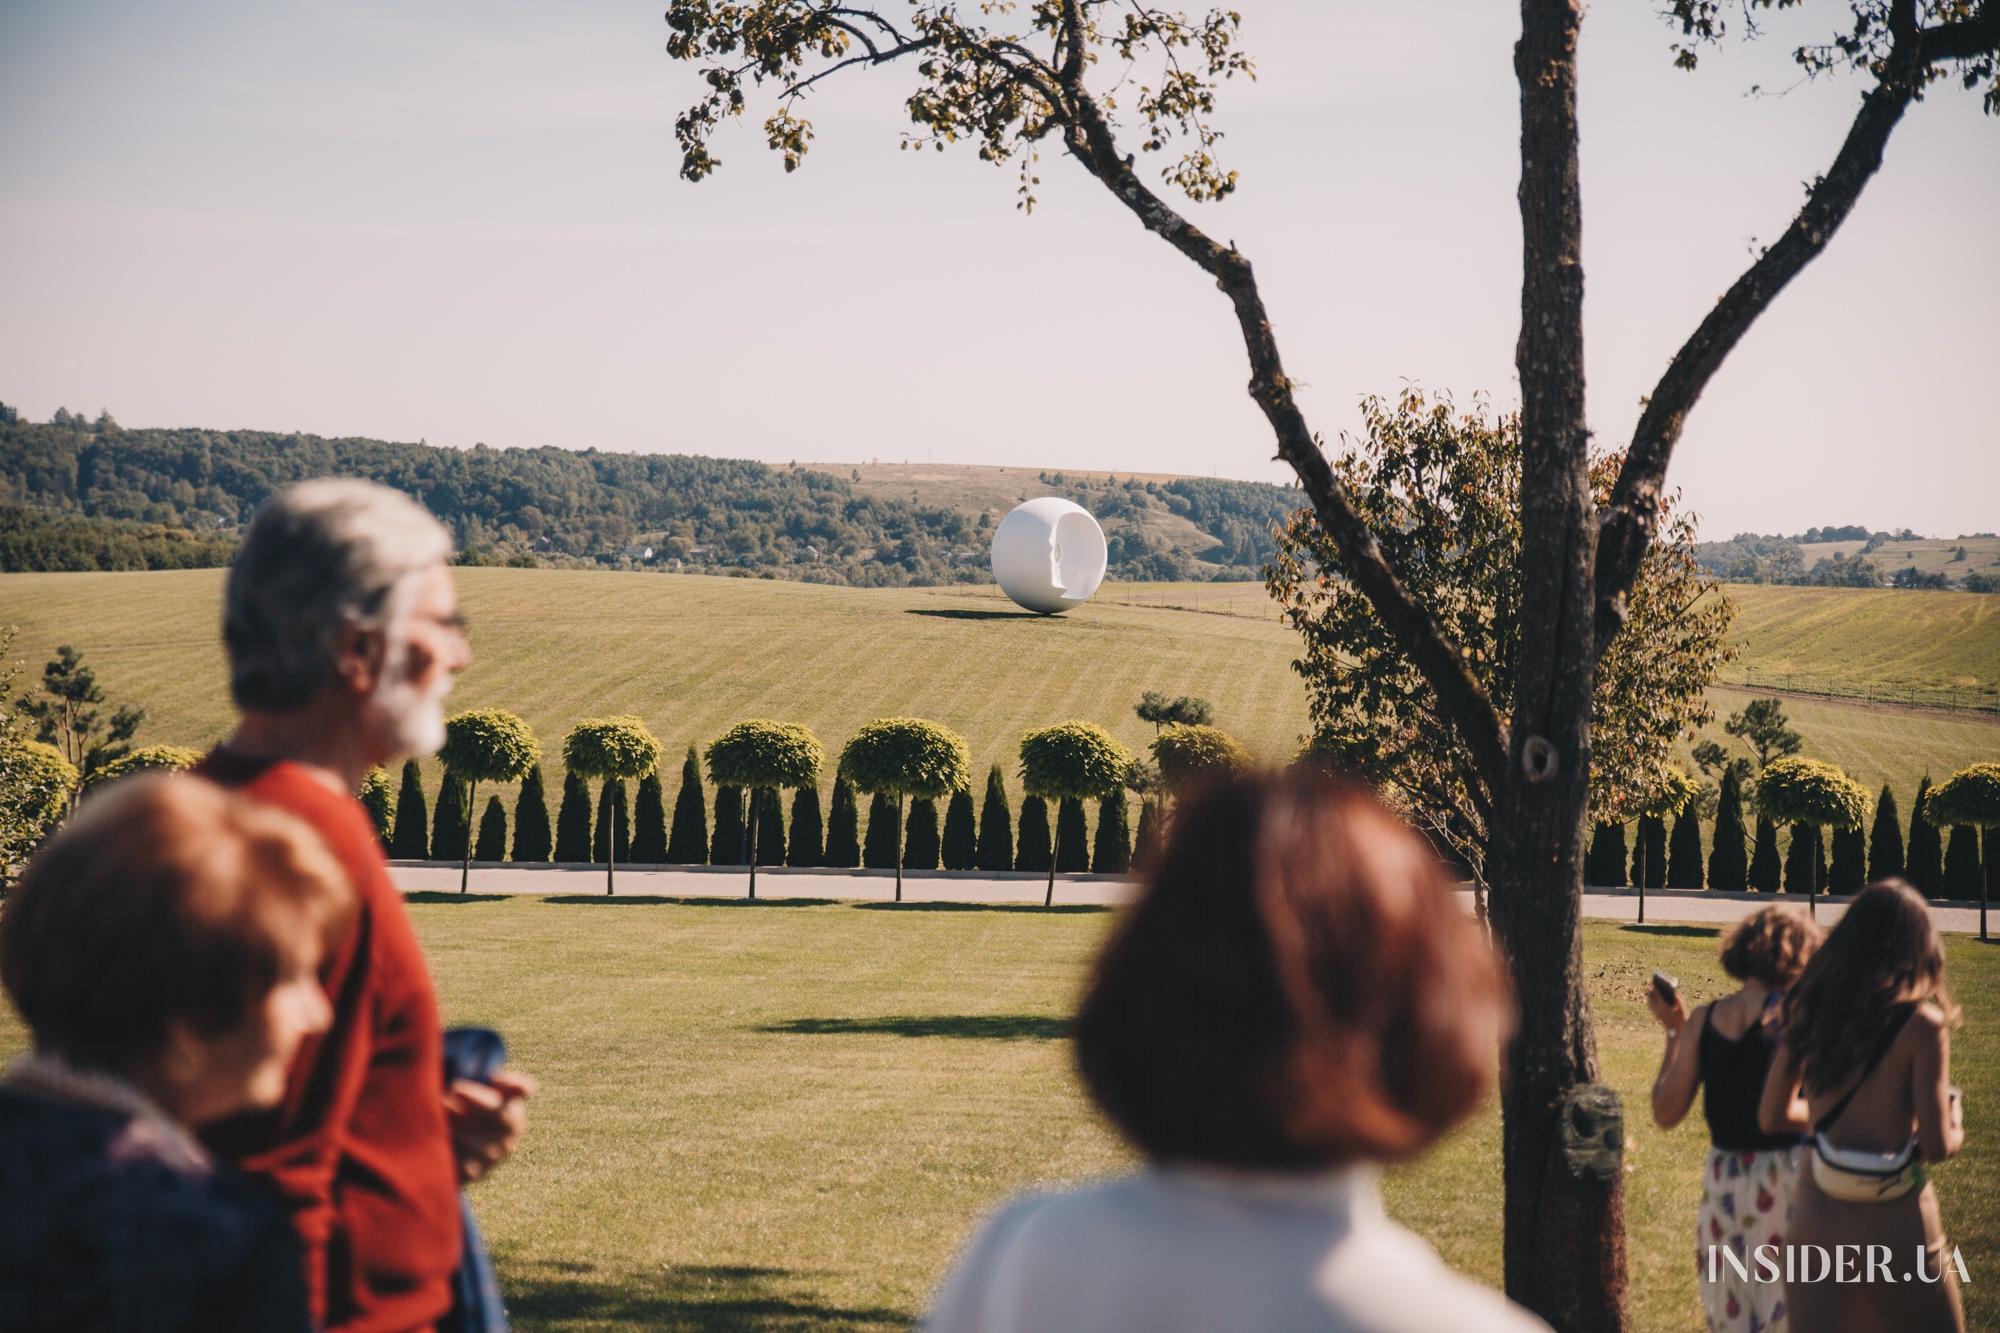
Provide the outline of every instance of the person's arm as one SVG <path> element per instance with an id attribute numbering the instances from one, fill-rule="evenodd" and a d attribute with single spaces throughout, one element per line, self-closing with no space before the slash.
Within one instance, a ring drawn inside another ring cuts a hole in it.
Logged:
<path id="1" fill-rule="evenodd" d="M 1916 1114 L 1919 1149 L 1925 1161 L 1938 1163 L 1955 1155 L 1963 1145 L 1962 1107 L 1950 1094 L 1950 1058 L 1948 1026 L 1942 1015 L 1927 1005 L 1918 1009 L 1909 1027 L 1915 1044 L 1912 1079 L 1913 1102 Z"/>
<path id="2" fill-rule="evenodd" d="M 1805 1133 L 1811 1126 L 1809 1105 L 1800 1094 L 1801 1075 L 1792 1049 L 1788 1043 L 1780 1042 L 1767 1075 L 1759 1105 L 1759 1127 L 1765 1134 Z"/>
<path id="3" fill-rule="evenodd" d="M 1677 995 L 1670 1006 L 1653 987 L 1648 987 L 1648 1007 L 1666 1030 L 1666 1041 L 1651 1097 L 1654 1122 L 1663 1129 L 1671 1129 L 1683 1120 L 1691 1108 L 1700 1082 L 1699 1039 L 1702 1026 L 1709 1020 L 1711 1005 L 1700 1005 L 1690 1017 Z"/>

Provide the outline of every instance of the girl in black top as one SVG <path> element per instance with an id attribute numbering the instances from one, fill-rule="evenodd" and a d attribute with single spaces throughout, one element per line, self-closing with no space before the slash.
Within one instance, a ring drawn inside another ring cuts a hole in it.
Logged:
<path id="1" fill-rule="evenodd" d="M 1649 988 L 1648 1005 L 1669 1034 L 1652 1094 L 1653 1116 L 1661 1128 L 1673 1128 L 1688 1114 L 1699 1087 L 1712 1143 L 1704 1165 L 1694 1258 L 1704 1307 L 1711 1331 L 1779 1333 L 1788 1326 L 1783 1283 L 1759 1281 L 1754 1261 L 1759 1247 L 1783 1245 L 1791 1226 L 1792 1199 L 1801 1159 L 1797 1133 L 1765 1134 L 1758 1125 L 1759 1102 L 1776 1045 L 1776 1019 L 1783 992 L 1797 979 L 1820 940 L 1819 930 L 1800 909 L 1772 906 L 1745 918 L 1729 935 L 1720 956 L 1724 970 L 1742 985 L 1733 993 L 1687 1012 L 1680 997 Z"/>

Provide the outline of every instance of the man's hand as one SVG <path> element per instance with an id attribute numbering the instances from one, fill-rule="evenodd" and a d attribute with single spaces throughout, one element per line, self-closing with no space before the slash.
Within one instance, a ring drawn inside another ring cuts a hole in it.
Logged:
<path id="1" fill-rule="evenodd" d="M 458 1079 L 446 1089 L 444 1096 L 448 1124 L 461 1185 L 480 1180 L 513 1152 L 527 1123 L 526 1100 L 538 1089 L 535 1080 L 527 1074 L 503 1068 L 495 1074 L 490 1084 Z"/>

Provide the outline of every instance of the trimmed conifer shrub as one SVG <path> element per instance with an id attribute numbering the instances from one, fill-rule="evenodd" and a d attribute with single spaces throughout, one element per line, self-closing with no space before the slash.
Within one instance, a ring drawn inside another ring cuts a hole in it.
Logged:
<path id="1" fill-rule="evenodd" d="M 907 817 L 903 863 L 905 868 L 931 870 L 938 868 L 941 854 L 941 833 L 935 801 L 929 798 L 917 797 L 911 799 Z"/>
<path id="2" fill-rule="evenodd" d="M 516 801 L 513 823 L 514 829 L 511 859 L 516 862 L 544 863 L 549 861 L 552 848 L 552 835 L 541 767 L 536 763 L 523 780 Z"/>
<path id="3" fill-rule="evenodd" d="M 379 845 L 385 856 L 389 855 L 392 843 L 393 803 L 387 772 L 379 768 L 372 768 L 367 773 L 358 794 L 359 800 L 368 814 Z M 101 765 L 95 775 L 102 781 L 106 772 L 115 771 L 113 767 L 144 756 L 136 754 L 125 759 Z"/>
<path id="4" fill-rule="evenodd" d="M 737 787 L 725 785 L 717 787 L 715 795 L 715 820 L 709 852 L 709 864 L 725 866 L 747 865 L 747 810 L 743 791 Z"/>
<path id="5" fill-rule="evenodd" d="M 1666 878 L 1666 887 L 1689 889 L 1701 889 L 1704 882 L 1702 850 L 1700 836 L 1699 815 L 1693 802 L 1689 802 L 1676 814 L 1670 840 Z"/>
<path id="6" fill-rule="evenodd" d="M 822 864 L 824 852 L 824 827 L 819 792 L 816 784 L 798 788 L 793 797 L 786 863 L 795 867 L 816 867 Z"/>
<path id="7" fill-rule="evenodd" d="M 1047 872 L 1050 868 L 1053 851 L 1052 834 L 1046 801 L 1041 797 L 1029 796 L 1024 799 L 1019 824 L 1019 835 L 1015 858 L 1015 870 Z"/>
<path id="8" fill-rule="evenodd" d="M 1000 767 L 996 762 L 989 772 L 980 818 L 976 865 L 978 869 L 990 871 L 1007 871 L 1014 868 L 1014 828 L 1007 792 Z"/>
<path id="9" fill-rule="evenodd" d="M 690 742 L 683 764 L 668 842 L 666 860 L 673 864 L 706 864 L 709 852 L 709 836 L 705 793 L 697 748 Z"/>
<path id="10" fill-rule="evenodd" d="M 1748 887 L 1748 849 L 1742 809 L 1741 783 L 1737 768 L 1726 768 L 1722 779 L 1712 845 L 1707 868 L 1707 881 L 1709 889 L 1720 891 L 1741 891 Z"/>
<path id="11" fill-rule="evenodd" d="M 410 759 L 403 764 L 392 834 L 391 856 L 397 859 L 424 860 L 429 858 L 429 820 L 420 767 L 416 760 Z"/>
<path id="12" fill-rule="evenodd" d="M 1866 879 L 1871 882 L 1906 874 L 1904 841 L 1898 808 L 1891 787 L 1885 782 L 1879 795 L 1874 819 L 1869 838 Z"/>
<path id="13" fill-rule="evenodd" d="M 859 813 L 851 785 L 843 776 L 836 776 L 830 804 L 826 839 L 823 852 L 823 863 L 829 868 L 852 868 L 860 865 L 861 853 L 859 842 Z"/>
<path id="14" fill-rule="evenodd" d="M 1587 885 L 1601 887 L 1622 887 L 1626 884 L 1628 858 L 1625 825 L 1621 822 L 1596 825 L 1585 859 L 1585 880 Z"/>
<path id="15" fill-rule="evenodd" d="M 593 861 L 600 863 L 606 862 L 608 853 L 615 851 L 616 862 L 624 863 L 630 862 L 631 823 L 629 794 L 625 781 L 620 778 L 605 779 L 600 787 L 592 838 Z"/>
<path id="16" fill-rule="evenodd" d="M 498 795 L 493 793 L 489 798 L 479 824 L 477 838 L 472 855 L 473 860 L 496 862 L 505 860 L 507 823 L 504 807 Z"/>
<path id="17" fill-rule="evenodd" d="M 558 862 L 575 864 L 591 862 L 591 801 L 587 783 L 576 773 L 566 771 L 562 798 L 559 808 L 553 857 Z"/>
<path id="18" fill-rule="evenodd" d="M 1825 856 L 1825 846 L 1820 828 L 1816 825 L 1793 824 L 1791 828 L 1784 869 L 1784 888 L 1787 893 L 1808 894 L 1816 884 L 1820 892 L 1825 892 L 1830 878 Z"/>
<path id="19" fill-rule="evenodd" d="M 1665 887 L 1667 839 L 1664 819 L 1655 815 L 1642 815 L 1637 822 L 1637 830 L 1631 876 L 1631 885 L 1649 888 Z"/>
<path id="20" fill-rule="evenodd" d="M 786 824 L 782 798 L 777 788 L 759 788 L 756 797 L 758 802 L 757 841 L 757 862 L 764 865 L 782 865 L 786 863 Z"/>
<path id="21" fill-rule="evenodd" d="M 1983 893 L 1985 900 L 2000 899 L 2000 847 L 1996 847 L 1996 842 L 2000 842 L 2000 826 L 1988 826 L 1983 830 L 1982 844 Z"/>
<path id="22" fill-rule="evenodd" d="M 1754 850 L 1749 868 L 1748 883 L 1752 890 L 1769 893 L 1776 892 L 1781 888 L 1782 866 L 1778 847 L 1776 824 L 1761 812 L 1756 822 Z"/>
<path id="23" fill-rule="evenodd" d="M 1956 900 L 1975 901 L 1981 897 L 1982 871 L 1980 861 L 1979 832 L 1972 825 L 1952 825 L 1946 848 L 1943 867 L 1943 897 Z"/>
<path id="24" fill-rule="evenodd" d="M 1142 799 L 1139 818 L 1134 838 L 1133 865 L 1140 867 L 1145 866 L 1150 857 L 1158 853 L 1161 838 L 1160 821 L 1157 802 Z"/>
<path id="25" fill-rule="evenodd" d="M 1059 858 L 1056 868 L 1059 873 L 1086 873 L 1089 869 L 1090 849 L 1086 814 L 1082 801 L 1074 797 L 1064 797 L 1058 806 Z"/>
<path id="26" fill-rule="evenodd" d="M 1942 841 L 1940 830 L 1928 819 L 1924 808 L 1932 786 L 1930 776 L 1926 773 L 1921 780 L 1914 802 L 1906 848 L 1905 878 L 1920 892 L 1929 898 L 1938 896 L 1943 886 Z"/>
<path id="27" fill-rule="evenodd" d="M 658 774 L 656 770 L 641 777 L 637 786 L 632 815 L 631 858 L 633 863 L 656 864 L 665 861 L 667 831 L 663 788 Z"/>
<path id="28" fill-rule="evenodd" d="M 1852 894 L 1858 892 L 1864 884 L 1866 848 L 1865 834 L 1859 826 L 1849 828 L 1834 828 L 1831 835 L 1831 854 L 1825 887 L 1827 892 L 1837 894 Z"/>
<path id="29" fill-rule="evenodd" d="M 940 861 L 943 867 L 950 870 L 969 870 L 975 867 L 977 859 L 977 845 L 972 798 L 969 790 L 962 788 L 953 792 L 947 805 L 941 838 Z"/>
<path id="30" fill-rule="evenodd" d="M 1123 874 L 1131 867 L 1131 847 L 1126 799 L 1122 791 L 1100 800 L 1090 868 L 1094 873 Z"/>
<path id="31" fill-rule="evenodd" d="M 444 775 L 437 805 L 434 811 L 431 841 L 432 859 L 464 861 L 472 834 L 471 813 L 466 805 L 469 783 L 448 771 Z"/>
<path id="32" fill-rule="evenodd" d="M 898 853 L 901 834 L 899 804 L 882 791 L 872 795 L 868 816 L 862 862 L 866 869 L 895 869 L 898 864 Z"/>

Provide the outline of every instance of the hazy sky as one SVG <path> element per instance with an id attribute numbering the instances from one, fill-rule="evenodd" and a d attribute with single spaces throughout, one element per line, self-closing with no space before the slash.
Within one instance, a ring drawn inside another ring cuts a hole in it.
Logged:
<path id="1" fill-rule="evenodd" d="M 787 178 L 747 121 L 720 137 L 721 172 L 699 187 L 679 181 L 671 121 L 694 96 L 693 71 L 667 60 L 659 0 L 607 3 L 0 0 L 0 398 L 33 415 L 107 407 L 126 425 L 248 427 L 417 440 L 692 452 L 784 460 L 966 461 L 1284 478 L 1244 386 L 1247 371 L 1226 302 L 1194 267 L 1146 234 L 1070 161 L 1044 161 L 1042 206 L 1028 219 L 1012 210 L 1013 176 L 964 154 L 899 153 L 904 70 L 853 71 L 812 100 L 819 140 L 801 172 Z M 1262 78 L 1227 92 L 1224 151 L 1244 187 L 1197 218 L 1253 258 L 1310 419 L 1330 439 L 1354 425 L 1356 397 L 1411 381 L 1511 404 L 1518 298 L 1516 7 L 1501 0 L 1236 0 Z M 2000 443 L 1993 394 L 2000 357 L 2000 122 L 1980 116 L 1976 97 L 1945 84 L 1909 113 L 1854 218 L 1741 345 L 1695 411 L 1672 473 L 1712 536 L 1844 521 L 1958 534 L 2000 527 Z M 1830 161 L 1862 90 L 1853 77 L 1797 86 L 1788 47 L 1830 33 L 1846 6 L 1820 2 L 1772 19 L 1764 42 L 1711 54 L 1697 75 L 1676 72 L 1652 0 L 1599 0 L 1586 20 L 1581 75 L 1591 418 L 1602 442 L 1620 445 L 1670 354 Z"/>

